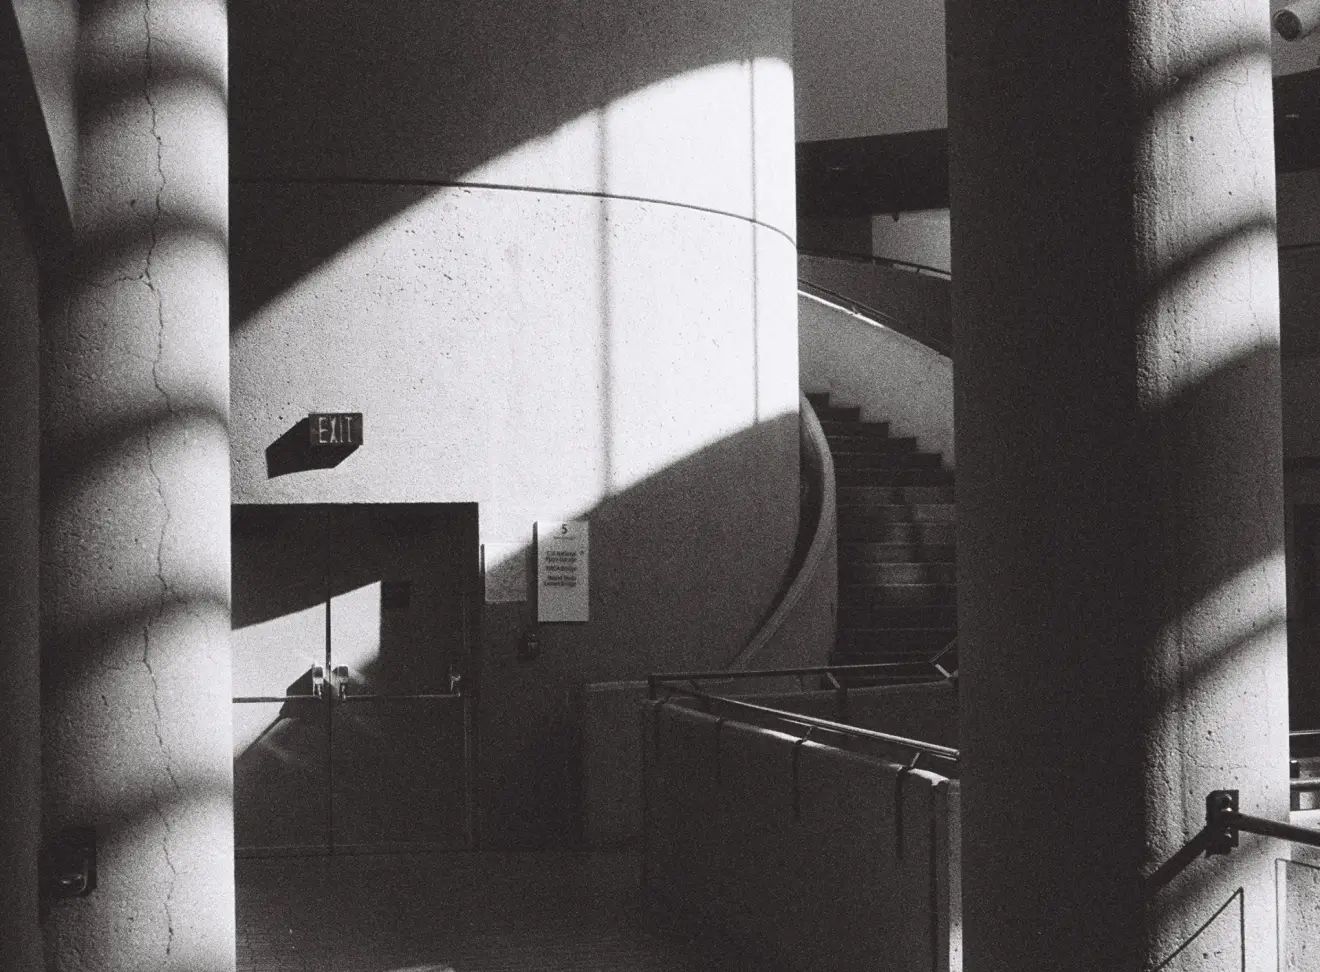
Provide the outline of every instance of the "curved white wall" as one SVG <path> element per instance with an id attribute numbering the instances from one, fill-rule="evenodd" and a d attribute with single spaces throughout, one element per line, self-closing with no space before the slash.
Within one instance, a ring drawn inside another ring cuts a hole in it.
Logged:
<path id="1" fill-rule="evenodd" d="M 575 774 L 569 694 L 584 681 L 640 677 L 655 669 L 723 664 L 751 635 L 783 580 L 797 525 L 798 439 L 790 4 L 785 0 L 744 9 L 717 2 L 548 5 L 537 2 L 424 4 L 333 0 L 308 22 L 299 3 L 237 3 L 234 22 L 234 497 L 237 502 L 478 502 L 483 543 L 506 545 L 504 572 L 521 562 L 535 519 L 585 518 L 591 521 L 591 622 L 543 628 L 541 657 L 524 663 L 515 650 L 532 619 L 526 603 L 488 605 L 483 620 L 481 723 L 487 830 L 497 842 L 522 843 L 563 834 L 573 813 L 567 779 Z M 334 469 L 270 476 L 264 450 L 310 410 L 363 411 L 366 445 Z"/>
<path id="2" fill-rule="evenodd" d="M 830 392 L 835 404 L 860 406 L 863 421 L 889 421 L 892 436 L 915 436 L 918 450 L 941 453 L 945 468 L 954 468 L 953 372 L 950 360 L 915 340 L 805 292 L 799 296 L 801 379 L 804 390 Z"/>

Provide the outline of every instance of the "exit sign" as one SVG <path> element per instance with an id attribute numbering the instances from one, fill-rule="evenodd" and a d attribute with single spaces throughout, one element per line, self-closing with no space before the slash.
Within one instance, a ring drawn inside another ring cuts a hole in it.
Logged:
<path id="1" fill-rule="evenodd" d="M 338 446 L 360 446 L 363 442 L 363 413 L 309 413 L 309 438 L 311 447 Z"/>

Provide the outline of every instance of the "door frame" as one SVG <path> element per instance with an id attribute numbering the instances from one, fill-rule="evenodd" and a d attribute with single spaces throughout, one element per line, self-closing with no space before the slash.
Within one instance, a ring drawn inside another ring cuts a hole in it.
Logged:
<path id="1" fill-rule="evenodd" d="M 472 508 L 465 520 L 471 527 L 465 550 L 461 551 L 462 572 L 458 593 L 462 611 L 461 637 L 463 661 L 461 701 L 463 712 L 462 764 L 464 847 L 444 850 L 476 850 L 481 844 L 478 784 L 480 754 L 478 704 L 480 689 L 483 596 L 479 532 L 479 505 L 474 502 L 358 502 L 350 503 L 231 503 L 231 554 L 236 548 L 232 541 L 234 526 L 243 511 L 327 512 L 347 508 L 426 512 L 439 509 Z M 324 845 L 235 846 L 237 858 L 348 856 L 352 855 L 433 852 L 440 848 L 428 842 L 383 842 L 367 844 L 351 844 L 335 840 L 333 820 L 333 742 L 333 707 L 345 704 L 332 698 L 337 688 L 327 664 L 324 671 L 325 713 L 327 724 L 327 798 L 330 802 L 327 839 Z M 274 696 L 231 696 L 231 705 L 262 701 L 278 701 Z M 231 575 L 237 568 L 237 557 L 231 563 Z M 330 598 L 327 592 L 327 627 Z M 327 653 L 331 644 L 327 630 Z"/>

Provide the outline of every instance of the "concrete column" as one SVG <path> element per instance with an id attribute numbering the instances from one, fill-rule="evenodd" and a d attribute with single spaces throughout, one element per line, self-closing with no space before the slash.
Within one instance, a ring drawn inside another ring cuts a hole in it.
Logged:
<path id="1" fill-rule="evenodd" d="M 949 0 L 948 15 L 959 522 L 959 632 L 962 651 L 965 966 L 977 970 L 1274 969 L 1274 861 L 1287 847 L 1248 836 L 1231 856 L 1194 860 L 1169 886 L 1154 892 L 1146 878 L 1202 827 L 1208 791 L 1237 787 L 1246 812 L 1283 820 L 1287 812 L 1287 732 L 1277 300 L 1268 12 L 1265 0 L 990 3 Z"/>
<path id="2" fill-rule="evenodd" d="M 229 575 L 226 21 L 224 0 L 105 0 L 82 3 L 78 66 L 80 153 L 74 260 L 47 293 L 41 361 L 42 419 L 41 630 L 43 645 L 44 812 L 47 837 L 69 826 L 95 826 L 98 840 L 99 885 L 89 896 L 55 903 L 45 926 L 48 969 L 228 970 L 235 967 L 229 665 Z"/>

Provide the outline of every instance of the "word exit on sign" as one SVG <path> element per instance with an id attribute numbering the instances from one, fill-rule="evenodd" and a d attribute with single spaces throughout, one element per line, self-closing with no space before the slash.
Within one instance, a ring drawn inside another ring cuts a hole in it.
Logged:
<path id="1" fill-rule="evenodd" d="M 310 413 L 308 418 L 309 422 L 309 439 L 311 447 L 338 446 L 360 446 L 363 442 L 363 413 Z"/>

